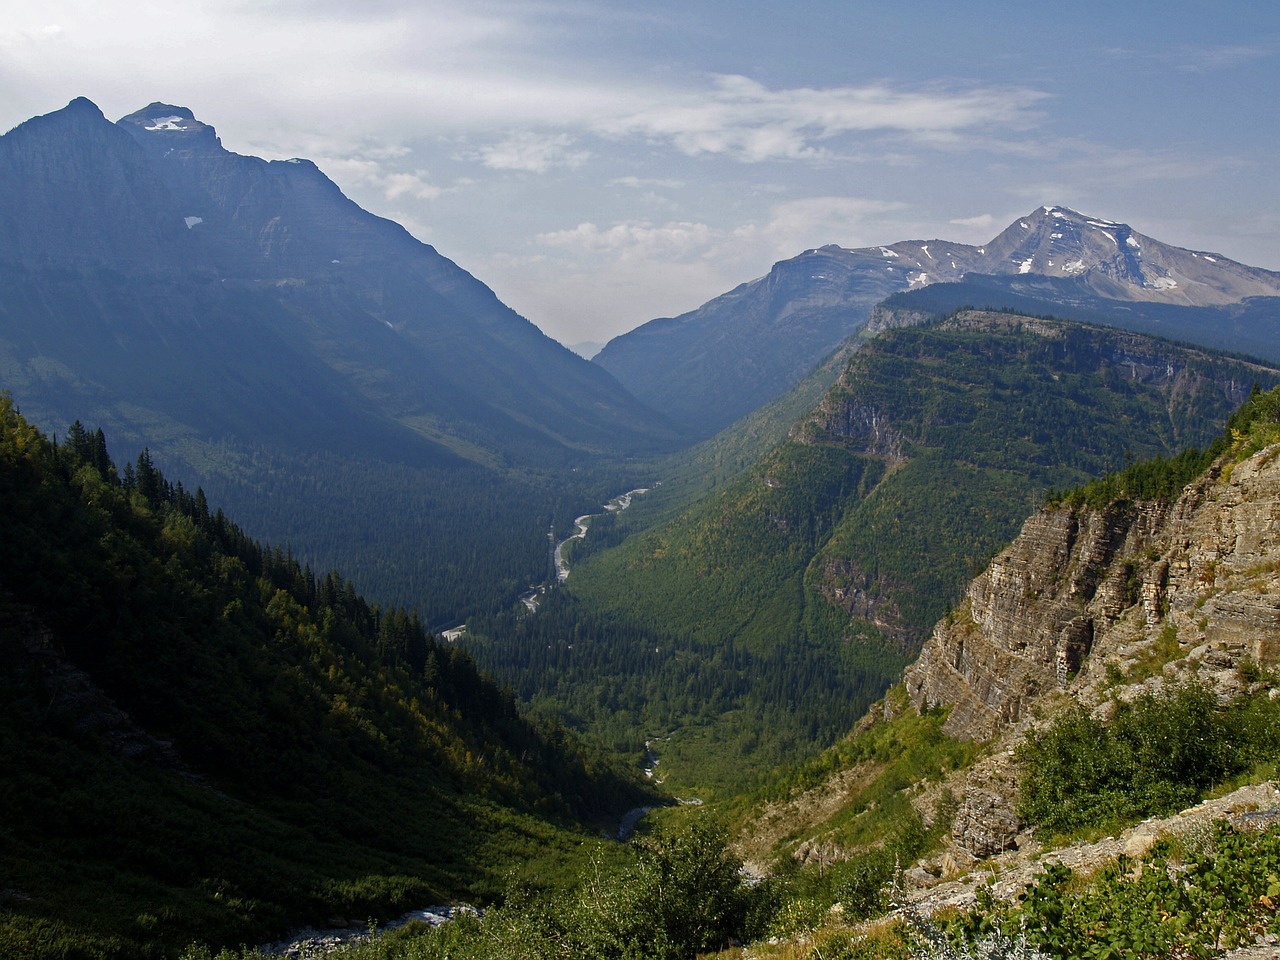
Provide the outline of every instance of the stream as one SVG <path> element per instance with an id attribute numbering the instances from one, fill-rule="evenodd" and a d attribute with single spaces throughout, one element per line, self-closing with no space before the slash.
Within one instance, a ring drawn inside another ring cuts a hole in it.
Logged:
<path id="1" fill-rule="evenodd" d="M 552 555 L 555 574 L 554 580 L 533 586 L 518 598 L 530 614 L 537 612 L 540 600 L 550 587 L 566 581 L 570 571 L 569 564 L 564 555 L 564 548 L 573 541 L 585 539 L 592 518 L 611 512 L 620 512 L 630 507 L 634 497 L 646 494 L 651 488 L 646 487 L 634 489 L 611 499 L 600 512 L 581 515 L 574 520 L 574 533 L 560 541 L 554 541 L 554 526 L 548 536 L 552 545 Z M 439 637 L 452 644 L 466 633 L 466 624 L 441 631 Z"/>
<path id="2" fill-rule="evenodd" d="M 323 929 L 308 928 L 297 931 L 287 939 L 257 946 L 257 950 L 266 957 L 283 957 L 305 960 L 324 957 L 345 945 L 368 940 L 376 933 L 395 929 L 413 921 L 420 921 L 433 926 L 438 926 L 464 913 L 480 913 L 473 907 L 464 905 L 454 906 L 441 905 L 408 912 L 400 917 L 381 924 L 352 925 L 347 927 Z"/>
<path id="3" fill-rule="evenodd" d="M 630 507 L 635 497 L 646 494 L 651 488 L 645 487 L 631 490 L 612 499 L 602 506 L 604 511 L 582 515 L 574 519 L 574 532 L 564 539 L 554 543 L 552 554 L 555 574 L 555 583 L 563 583 L 568 579 L 570 572 L 569 563 L 564 554 L 565 549 L 572 541 L 585 539 L 592 519 L 603 514 L 620 512 Z M 550 581 L 531 588 L 520 597 L 520 601 L 530 613 L 536 613 L 540 599 L 552 584 Z M 548 537 L 554 540 L 554 527 Z"/>
<path id="4" fill-rule="evenodd" d="M 557 581 L 562 583 L 567 580 L 570 571 L 568 563 L 564 556 L 564 548 L 573 541 L 585 539 L 588 531 L 590 521 L 593 517 L 604 515 L 601 513 L 592 513 L 577 517 L 574 522 L 576 532 L 556 544 L 554 552 L 554 562 Z M 634 497 L 649 493 L 649 487 L 635 489 L 615 497 L 602 506 L 605 513 L 613 512 L 618 513 L 630 507 Z"/>

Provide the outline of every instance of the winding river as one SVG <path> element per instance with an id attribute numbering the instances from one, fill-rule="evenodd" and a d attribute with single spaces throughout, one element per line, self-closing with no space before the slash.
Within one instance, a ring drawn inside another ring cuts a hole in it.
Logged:
<path id="1" fill-rule="evenodd" d="M 637 488 L 615 497 L 603 505 L 603 511 L 581 515 L 574 520 L 574 532 L 569 536 L 555 543 L 553 557 L 555 576 L 555 583 L 563 583 L 568 579 L 570 572 L 569 563 L 565 556 L 565 549 L 572 541 L 585 539 L 592 519 L 603 514 L 620 512 L 630 507 L 635 497 L 645 495 L 651 488 Z M 545 583 L 532 588 L 520 597 L 520 601 L 531 613 L 537 611 L 540 598 L 552 584 Z"/>

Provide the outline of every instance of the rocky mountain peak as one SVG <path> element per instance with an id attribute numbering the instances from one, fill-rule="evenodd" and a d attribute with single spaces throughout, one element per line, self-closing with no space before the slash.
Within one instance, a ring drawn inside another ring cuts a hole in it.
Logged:
<path id="1" fill-rule="evenodd" d="M 87 115 L 98 118 L 104 117 L 101 111 L 92 101 L 85 97 L 77 97 L 70 101 L 63 111 L 58 111 L 68 116 L 73 116 L 78 114 Z"/>
<path id="2" fill-rule="evenodd" d="M 1066 207 L 1046 205 L 1017 220 L 984 247 L 977 248 L 982 257 L 973 262 L 969 272 L 999 276 L 1022 275 L 1074 279 L 1094 294 L 1111 300 L 1161 302 L 1195 307 L 1238 302 L 1248 297 L 1280 295 L 1280 273 L 1244 265 L 1218 254 L 1182 249 L 1140 234 L 1127 224 L 1083 214 Z"/>
<path id="3" fill-rule="evenodd" d="M 104 128 L 109 130 L 111 126 L 95 103 L 84 97 L 77 97 L 60 110 L 31 118 L 6 133 L 3 138 L 11 143 L 41 141 L 51 138 L 62 139 L 73 137 L 79 139 L 95 139 L 95 135 L 100 136 Z"/>
<path id="4" fill-rule="evenodd" d="M 221 143 L 213 127 L 198 120 L 190 108 L 159 102 L 152 103 L 120 119 L 117 124 L 127 130 L 145 147 L 154 148 L 158 147 L 164 151 L 179 149 L 221 149 Z"/>
<path id="5" fill-rule="evenodd" d="M 0 138 L 0 259 L 29 260 L 47 258 L 61 262 L 113 262 L 123 267 L 167 263 L 180 254 L 186 231 L 178 211 L 173 210 L 170 192 L 151 167 L 144 153 L 124 130 L 107 120 L 96 105 L 81 96 L 60 110 L 28 120 Z"/>
<path id="6" fill-rule="evenodd" d="M 984 256 L 975 266 L 975 271 L 996 274 L 1029 274 L 1062 277 L 1077 277 L 1095 270 L 1125 285 L 1155 289 L 1174 289 L 1177 284 L 1158 270 L 1146 266 L 1142 259 L 1142 241 L 1127 224 L 1090 217 L 1064 207 L 1044 206 L 1015 222 L 983 248 Z"/>

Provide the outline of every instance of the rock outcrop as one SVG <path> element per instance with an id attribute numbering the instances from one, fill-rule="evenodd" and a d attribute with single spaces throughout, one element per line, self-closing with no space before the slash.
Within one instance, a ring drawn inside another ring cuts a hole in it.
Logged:
<path id="1" fill-rule="evenodd" d="M 949 706 L 948 734 L 982 741 L 1018 730 L 1039 706 L 1068 691 L 1085 697 L 1104 680 L 1109 665 L 1124 670 L 1140 660 L 1151 663 L 1159 639 L 1165 638 L 1164 671 L 1171 674 L 1194 669 L 1214 672 L 1224 694 L 1233 693 L 1248 673 L 1247 663 L 1268 664 L 1280 660 L 1280 447 L 1270 447 L 1239 463 L 1211 468 L 1171 505 L 1120 503 L 1105 510 L 1061 506 L 1044 509 L 1027 521 L 1020 536 L 970 586 L 966 600 L 938 626 L 904 679 L 915 707 Z M 1176 634 L 1176 650 L 1167 646 Z"/>
<path id="2" fill-rule="evenodd" d="M 1238 463 L 1222 460 L 1186 488 L 1174 503 L 1117 503 L 1104 510 L 1064 506 L 1046 507 L 1027 521 L 1020 536 L 970 586 L 965 602 L 937 625 L 916 663 L 905 672 L 907 693 L 915 708 L 949 707 L 945 731 L 957 737 L 995 742 L 999 747 L 952 785 L 961 801 L 952 825 L 952 859 L 970 864 L 1018 846 L 1021 826 L 1013 810 L 1017 779 L 1011 775 L 1008 748 L 1033 719 L 1045 717 L 1071 699 L 1104 711 L 1111 697 L 1131 698 L 1173 679 L 1194 676 L 1212 685 L 1223 700 L 1262 688 L 1266 672 L 1280 662 L 1280 445 L 1273 445 Z"/>

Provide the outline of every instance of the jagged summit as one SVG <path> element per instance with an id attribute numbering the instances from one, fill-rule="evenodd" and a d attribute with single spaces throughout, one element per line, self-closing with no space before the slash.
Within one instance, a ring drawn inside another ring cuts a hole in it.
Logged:
<path id="1" fill-rule="evenodd" d="M 164 131 L 185 130 L 205 126 L 197 120 L 190 108 L 172 105 L 159 102 L 154 102 L 124 117 L 118 122 L 139 124 L 149 131 Z"/>
<path id="2" fill-rule="evenodd" d="M 120 119 L 116 124 L 129 131 L 145 148 L 178 149 L 205 149 L 217 151 L 222 149 L 220 140 L 213 127 L 198 120 L 190 108 L 158 102 L 154 102 Z"/>
<path id="3" fill-rule="evenodd" d="M 1064 306 L 1087 312 L 1094 319 L 1125 317 L 1129 326 L 1146 322 L 1135 318 L 1145 309 L 1235 307 L 1250 298 L 1280 298 L 1280 272 L 1246 266 L 1214 253 L 1182 249 L 1143 235 L 1127 224 L 1084 214 L 1060 205 L 1045 205 L 1014 221 L 989 243 L 978 246 L 942 240 L 909 240 L 856 248 L 827 245 L 775 264 L 768 275 L 742 285 L 679 317 L 654 320 L 614 339 L 594 358 L 642 400 L 707 436 L 791 387 L 842 341 L 863 327 L 875 305 L 891 296 L 959 282 L 963 287 L 941 287 L 918 296 L 939 300 L 956 295 L 956 305 L 976 303 L 1057 314 Z M 1257 350 L 1256 338 L 1239 336 L 1228 318 L 1166 317 L 1162 332 L 1225 348 Z"/>
<path id="4" fill-rule="evenodd" d="M 981 255 L 967 272 L 999 276 L 1024 275 L 1077 279 L 1092 293 L 1110 300 L 1160 302 L 1188 306 L 1208 306 L 1235 303 L 1249 297 L 1280 295 L 1280 273 L 1242 264 L 1216 253 L 1189 250 L 1167 244 L 1138 232 L 1125 223 L 1080 213 L 1067 207 L 1046 205 L 1017 220 L 984 247 L 976 248 Z"/>
<path id="5" fill-rule="evenodd" d="M 98 116 L 103 116 L 100 108 L 92 101 L 85 97 L 81 96 L 75 98 L 69 102 L 64 110 L 68 111 L 72 113 L 81 112 L 91 113 Z"/>
<path id="6" fill-rule="evenodd" d="M 1015 221 L 983 248 L 982 272 L 995 274 L 1018 273 L 1035 273 L 1054 276 L 1078 276 L 1102 264 L 1120 260 L 1126 264 L 1125 276 L 1142 284 L 1142 270 L 1135 258 L 1140 246 L 1128 225 L 1089 217 L 1063 207 L 1043 206 L 1027 216 Z"/>

